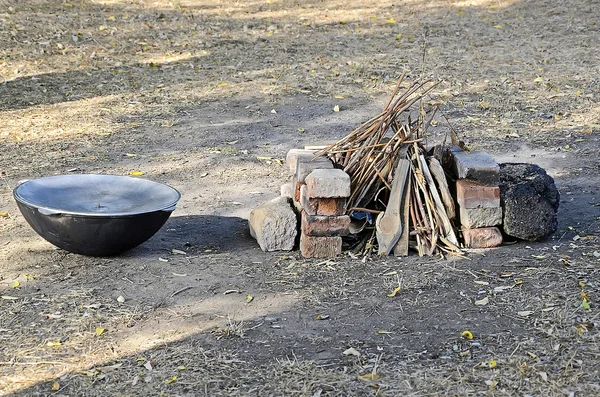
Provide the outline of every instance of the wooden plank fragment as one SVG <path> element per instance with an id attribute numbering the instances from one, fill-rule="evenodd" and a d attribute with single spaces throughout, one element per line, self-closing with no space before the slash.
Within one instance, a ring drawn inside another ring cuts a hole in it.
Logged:
<path id="1" fill-rule="evenodd" d="M 451 223 L 449 219 L 434 182 L 428 167 L 424 156 L 419 154 L 419 158 L 422 168 L 423 174 L 429 186 L 429 190 L 433 198 L 435 205 L 437 214 L 440 218 L 442 222 L 443 230 L 446 239 L 456 246 L 458 246 L 458 241 L 455 234 Z"/>
<path id="2" fill-rule="evenodd" d="M 433 157 L 428 158 L 429 163 L 429 167 L 432 175 L 436 182 L 439 188 L 442 200 L 445 206 L 447 214 L 449 219 L 454 219 L 456 215 L 454 200 L 450 192 L 445 173 L 441 165 L 437 159 Z"/>
<path id="3" fill-rule="evenodd" d="M 408 178 L 403 196 L 401 208 L 402 233 L 395 247 L 393 252 L 395 256 L 406 257 L 409 253 L 409 248 L 410 224 L 409 220 L 410 220 L 409 212 L 410 206 L 411 184 L 411 178 Z"/>

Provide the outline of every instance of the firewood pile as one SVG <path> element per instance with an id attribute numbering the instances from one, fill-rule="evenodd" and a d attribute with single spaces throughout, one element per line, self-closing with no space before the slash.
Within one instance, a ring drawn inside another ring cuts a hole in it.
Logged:
<path id="1" fill-rule="evenodd" d="M 454 204 L 440 159 L 428 154 L 426 148 L 427 130 L 437 110 L 436 106 L 425 107 L 423 98 L 438 84 L 426 78 L 405 84 L 403 75 L 398 82 L 392 95 L 381 113 L 362 124 L 344 138 L 320 151 L 316 156 L 327 156 L 351 177 L 351 194 L 347 203 L 347 211 L 356 221 L 355 231 L 359 236 L 353 250 L 357 252 L 369 252 L 377 246 L 379 254 L 404 256 L 408 254 L 409 246 L 416 249 L 420 255 L 451 254 L 461 254 L 454 228 L 456 213 Z M 409 85 L 401 90 L 403 84 Z"/>

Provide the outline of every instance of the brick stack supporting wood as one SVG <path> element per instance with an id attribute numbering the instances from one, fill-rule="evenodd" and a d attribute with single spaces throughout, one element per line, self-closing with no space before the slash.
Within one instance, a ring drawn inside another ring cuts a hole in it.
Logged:
<path id="1" fill-rule="evenodd" d="M 502 209 L 500 203 L 499 174 L 499 166 L 486 152 L 466 152 L 456 148 L 451 149 L 453 172 L 457 178 L 456 185 L 456 200 L 459 207 L 460 220 L 465 246 L 469 248 L 488 248 L 502 245 L 502 235 L 497 226 L 502 224 Z"/>
<path id="2" fill-rule="evenodd" d="M 303 257 L 310 258 L 325 258 L 334 257 L 342 253 L 342 236 L 349 234 L 350 217 L 346 215 L 346 202 L 350 194 L 350 176 L 341 170 L 333 168 L 333 163 L 326 157 L 314 157 L 315 151 L 306 149 L 292 149 L 287 153 L 286 162 L 293 175 L 292 182 L 282 186 L 281 194 L 292 198 L 296 209 L 300 214 L 300 250 Z"/>
<path id="3" fill-rule="evenodd" d="M 349 234 L 350 217 L 346 214 L 346 201 L 350 194 L 350 176 L 343 171 L 338 169 L 315 169 L 305 179 L 305 184 L 300 189 L 301 222 L 300 249 L 302 256 L 309 258 L 321 258 L 334 257 L 342 253 L 342 236 Z"/>

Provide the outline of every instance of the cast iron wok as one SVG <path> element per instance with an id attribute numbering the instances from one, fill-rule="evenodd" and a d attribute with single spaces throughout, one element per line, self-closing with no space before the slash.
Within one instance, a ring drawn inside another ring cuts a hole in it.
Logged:
<path id="1" fill-rule="evenodd" d="M 38 234 L 49 242 L 61 248 L 74 253 L 92 256 L 109 256 L 118 254 L 133 248 L 146 241 L 158 231 L 168 219 L 180 197 L 180 193 L 172 187 L 144 179 L 122 176 L 83 174 L 54 176 L 26 181 L 15 188 L 13 194 L 19 208 L 25 219 Z"/>

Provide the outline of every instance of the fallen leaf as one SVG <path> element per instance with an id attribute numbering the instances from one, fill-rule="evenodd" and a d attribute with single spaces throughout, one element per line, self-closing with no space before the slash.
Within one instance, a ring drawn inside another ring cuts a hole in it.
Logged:
<path id="1" fill-rule="evenodd" d="M 316 320 L 325 320 L 330 318 L 330 316 L 328 315 L 318 315 L 316 318 Z"/>
<path id="2" fill-rule="evenodd" d="M 249 303 L 253 301 L 254 297 L 251 295 L 247 295 L 246 302 L 247 303 Z"/>
<path id="3" fill-rule="evenodd" d="M 473 336 L 471 332 L 467 330 L 466 330 L 461 333 L 461 337 L 462 337 L 468 340 L 472 340 L 473 338 Z"/>
<path id="4" fill-rule="evenodd" d="M 26 280 L 31 281 L 35 280 L 34 276 L 27 274 L 22 275 L 24 276 Z"/>
<path id="5" fill-rule="evenodd" d="M 527 352 L 527 353 L 531 358 L 536 359 L 539 357 L 535 354 L 530 352 Z"/>
<path id="6" fill-rule="evenodd" d="M 61 344 L 63 343 L 59 341 L 56 341 L 52 342 L 48 342 L 47 341 L 46 346 L 51 347 L 55 347 L 63 345 Z"/>
<path id="7" fill-rule="evenodd" d="M 483 306 L 488 304 L 489 303 L 489 299 L 487 296 L 480 300 L 477 300 L 473 303 L 477 306 Z"/>
<path id="8" fill-rule="evenodd" d="M 535 311 L 526 310 L 528 311 L 519 311 L 517 314 L 522 317 L 527 317 L 535 313 L 533 312 Z"/>
<path id="9" fill-rule="evenodd" d="M 387 23 L 394 24 L 396 23 L 396 20 L 392 18 L 388 19 L 387 18 L 385 22 Z"/>
<path id="10" fill-rule="evenodd" d="M 354 348 L 352 347 L 347 349 L 342 353 L 345 355 L 353 355 L 357 357 L 360 357 L 361 354 Z"/>
<path id="11" fill-rule="evenodd" d="M 334 98 L 337 99 L 344 99 L 344 96 L 342 95 L 335 95 Z"/>
<path id="12" fill-rule="evenodd" d="M 139 171 L 133 171 L 129 172 L 129 175 L 132 176 L 142 176 L 143 174 L 143 172 Z"/>
<path id="13" fill-rule="evenodd" d="M 544 255 L 531 255 L 533 258 L 538 259 L 544 259 L 547 257 Z"/>
<path id="14" fill-rule="evenodd" d="M 584 301 L 590 302 L 591 300 L 585 291 L 581 291 L 581 295 Z M 14 289 L 14 286 L 13 287 Z"/>
<path id="15" fill-rule="evenodd" d="M 101 328 L 97 327 L 95 330 L 96 335 L 101 335 L 107 331 L 103 328 Z"/>
<path id="16" fill-rule="evenodd" d="M 585 300 L 582 300 L 582 301 L 581 305 L 583 309 L 588 310 L 592 309 L 591 308 L 589 302 Z"/>
<path id="17" fill-rule="evenodd" d="M 8 217 L 9 215 L 9 213 L 7 212 L 2 212 L 1 214 L 0 212 L 0 217 Z"/>
<path id="18" fill-rule="evenodd" d="M 125 301 L 125 299 L 121 294 L 118 298 L 117 296 L 117 301 L 120 303 L 124 303 Z"/>
<path id="19" fill-rule="evenodd" d="M 54 391 L 58 391 L 60 388 L 60 384 L 57 382 L 53 382 L 51 390 Z"/>
<path id="20" fill-rule="evenodd" d="M 19 281 L 15 281 L 12 285 L 12 288 L 18 288 L 20 286 L 20 282 Z"/>
<path id="21" fill-rule="evenodd" d="M 173 376 L 173 377 L 169 379 L 164 383 L 167 385 L 171 384 L 177 380 L 177 376 Z"/>
<path id="22" fill-rule="evenodd" d="M 172 249 L 172 253 L 175 254 L 183 255 L 187 255 L 188 254 L 184 251 L 176 249 Z"/>
<path id="23" fill-rule="evenodd" d="M 157 259 L 161 262 L 169 262 L 168 259 L 167 259 L 160 257 Z"/>
<path id="24" fill-rule="evenodd" d="M 379 329 L 378 334 L 392 334 L 394 333 L 390 331 L 380 330 Z"/>
<path id="25" fill-rule="evenodd" d="M 136 157 L 137 155 L 138 154 L 126 153 L 124 154 L 128 157 Z"/>
<path id="26" fill-rule="evenodd" d="M 19 299 L 18 297 L 8 296 L 6 295 L 2 295 L 4 296 L 0 296 L 1 299 L 8 300 L 15 300 Z"/>
<path id="27" fill-rule="evenodd" d="M 494 389 L 497 385 L 499 383 L 498 380 L 486 380 L 485 382 L 489 387 L 489 391 L 494 390 Z"/>
<path id="28" fill-rule="evenodd" d="M 496 29 L 502 29 L 504 28 L 500 25 L 499 25 L 492 26 Z"/>
<path id="29" fill-rule="evenodd" d="M 490 359 L 488 365 L 489 363 L 489 368 L 491 369 L 496 367 L 497 365 L 497 361 L 496 361 L 492 359 Z"/>
<path id="30" fill-rule="evenodd" d="M 538 78 L 534 79 L 534 83 L 539 84 L 541 84 L 543 81 L 544 80 L 540 77 L 536 77 Z"/>
<path id="31" fill-rule="evenodd" d="M 400 290 L 401 290 L 401 286 L 399 286 L 393 290 L 392 293 L 386 295 L 389 297 L 395 297 Z"/>
<path id="32" fill-rule="evenodd" d="M 537 373 L 538 377 L 539 375 L 540 377 L 543 381 L 548 381 L 548 376 L 546 372 L 541 371 Z"/>
<path id="33" fill-rule="evenodd" d="M 524 280 L 518 279 L 514 281 L 515 285 L 519 285 L 523 283 L 523 281 Z"/>
<path id="34" fill-rule="evenodd" d="M 334 112 L 340 112 L 340 108 L 339 105 L 335 105 L 333 109 Z"/>
<path id="35" fill-rule="evenodd" d="M 297 128 L 297 131 L 301 133 L 305 132 L 305 129 L 303 128 Z"/>

